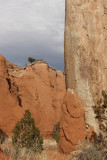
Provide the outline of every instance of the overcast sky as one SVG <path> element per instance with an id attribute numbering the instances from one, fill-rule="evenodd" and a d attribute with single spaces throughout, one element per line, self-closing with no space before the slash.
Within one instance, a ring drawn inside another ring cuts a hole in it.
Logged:
<path id="1" fill-rule="evenodd" d="M 32 57 L 38 59 L 40 58 L 46 61 L 53 67 L 59 70 L 63 70 L 64 68 L 64 50 L 63 52 L 64 44 L 64 30 L 65 4 L 65 0 L 0 0 L 0 53 L 2 53 L 6 58 L 8 60 L 18 65 L 23 66 L 27 63 L 27 59 L 28 57 Z"/>

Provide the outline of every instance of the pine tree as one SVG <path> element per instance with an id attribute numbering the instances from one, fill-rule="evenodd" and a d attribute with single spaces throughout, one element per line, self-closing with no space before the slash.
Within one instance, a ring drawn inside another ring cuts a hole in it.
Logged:
<path id="1" fill-rule="evenodd" d="M 32 63 L 36 61 L 37 60 L 31 57 L 28 57 L 28 62 Z"/>
<path id="2" fill-rule="evenodd" d="M 56 125 L 55 123 L 53 130 L 51 134 L 52 138 L 54 138 L 55 139 L 57 143 L 59 143 L 59 139 L 60 127 L 60 122 L 59 121 Z"/>
<path id="3" fill-rule="evenodd" d="M 42 149 L 43 139 L 40 135 L 40 132 L 38 128 L 36 127 L 35 126 L 35 122 L 33 118 L 31 118 L 31 112 L 30 114 L 29 110 L 26 110 L 23 118 L 19 121 L 18 121 L 13 130 L 14 136 L 13 134 L 12 141 L 14 146 L 18 148 L 24 148 L 31 149 L 36 152 L 39 151 L 43 150 Z"/>

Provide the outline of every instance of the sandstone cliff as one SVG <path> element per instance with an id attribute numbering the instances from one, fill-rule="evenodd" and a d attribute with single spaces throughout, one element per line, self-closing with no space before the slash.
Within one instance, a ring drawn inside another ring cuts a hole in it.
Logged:
<path id="1" fill-rule="evenodd" d="M 66 0 L 66 8 L 65 31 L 65 64 L 66 82 L 67 88 L 73 89 L 74 91 L 83 101 L 85 108 L 85 114 L 87 123 L 94 125 L 96 132 L 98 132 L 98 126 L 96 121 L 94 117 L 95 117 L 92 107 L 96 102 L 97 100 L 101 95 L 102 90 L 107 90 L 107 35 L 107 1 L 105 0 L 96 0 L 84 1 L 76 0 L 78 1 L 72 0 Z"/>
<path id="2" fill-rule="evenodd" d="M 35 119 L 36 126 L 40 129 L 42 135 L 46 137 L 49 136 L 53 129 L 55 123 L 56 124 L 60 120 L 61 106 L 63 98 L 65 91 L 65 78 L 64 74 L 60 71 L 57 71 L 49 66 L 48 65 L 47 63 L 40 61 L 34 63 L 22 68 L 15 65 L 5 60 L 5 59 L 1 54 L 0 56 L 0 129 L 2 129 L 6 134 L 10 136 L 12 134 L 12 130 L 17 121 L 22 117 L 25 110 L 29 109 Z"/>

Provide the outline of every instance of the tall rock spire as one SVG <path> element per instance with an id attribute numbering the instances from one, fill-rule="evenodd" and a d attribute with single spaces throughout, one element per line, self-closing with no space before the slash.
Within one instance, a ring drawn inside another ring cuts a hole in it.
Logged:
<path id="1" fill-rule="evenodd" d="M 105 39 L 107 39 L 107 33 L 105 38 L 104 35 L 106 25 L 104 22 L 105 16 L 107 19 L 107 11 L 104 15 L 104 0 L 93 0 L 87 1 L 81 0 L 66 0 L 65 21 L 65 47 L 64 51 L 65 63 L 66 85 L 67 89 L 69 88 L 74 90 L 75 93 L 83 100 L 86 112 L 86 121 L 90 124 L 94 125 L 96 132 L 97 130 L 97 124 L 96 124 L 92 107 L 96 102 L 101 95 L 102 90 L 107 90 L 107 50 L 105 50 Z"/>

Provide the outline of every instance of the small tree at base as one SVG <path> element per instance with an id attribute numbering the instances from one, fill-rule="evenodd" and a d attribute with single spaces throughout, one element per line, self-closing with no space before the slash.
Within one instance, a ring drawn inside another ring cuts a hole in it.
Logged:
<path id="1" fill-rule="evenodd" d="M 43 142 L 43 138 L 40 136 L 40 132 L 38 128 L 36 127 L 35 126 L 35 122 L 33 118 L 31 118 L 31 112 L 30 114 L 29 110 L 25 110 L 25 113 L 23 118 L 19 121 L 18 121 L 13 130 L 14 136 L 13 134 L 12 139 L 13 145 L 17 148 L 25 148 L 33 150 L 35 152 L 39 152 L 43 149 L 42 146 Z"/>
<path id="2" fill-rule="evenodd" d="M 56 125 L 55 123 L 53 130 L 51 134 L 52 138 L 54 138 L 55 139 L 57 143 L 59 143 L 59 139 L 60 127 L 60 122 L 59 121 Z"/>

